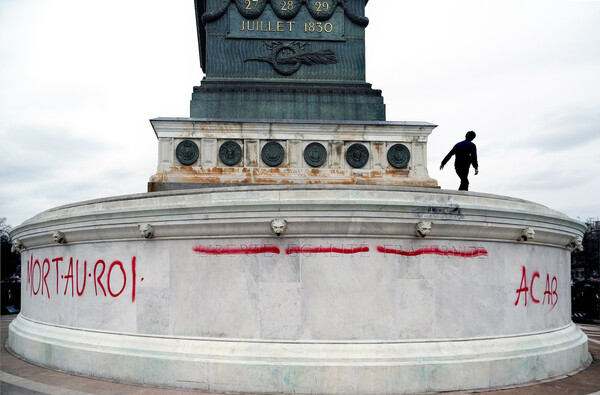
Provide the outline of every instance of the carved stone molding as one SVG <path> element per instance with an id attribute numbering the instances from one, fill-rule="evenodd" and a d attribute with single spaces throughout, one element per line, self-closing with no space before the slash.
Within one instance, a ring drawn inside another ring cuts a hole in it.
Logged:
<path id="1" fill-rule="evenodd" d="M 52 235 L 54 242 L 58 243 L 59 244 L 66 244 L 67 242 L 67 240 L 66 236 L 63 232 L 59 231 L 54 231 Z"/>
<path id="2" fill-rule="evenodd" d="M 566 248 L 570 250 L 572 252 L 581 252 L 584 250 L 582 242 L 584 242 L 583 241 L 582 237 L 578 236 L 572 238 L 566 246 Z"/>
<path id="3" fill-rule="evenodd" d="M 287 227 L 287 221 L 283 219 L 279 218 L 275 219 L 273 219 L 270 224 L 271 228 L 271 229 L 275 235 L 279 237 L 280 236 L 286 231 Z"/>
<path id="4" fill-rule="evenodd" d="M 533 228 L 532 227 L 529 227 L 522 229 L 519 236 L 518 241 L 530 241 L 534 239 L 535 237 L 535 232 Z"/>
<path id="5" fill-rule="evenodd" d="M 430 221 L 421 221 L 416 225 L 415 230 L 415 232 L 418 237 L 424 238 L 428 236 L 431 232 L 432 224 L 434 224 Z"/>
<path id="6" fill-rule="evenodd" d="M 140 231 L 140 235 L 144 238 L 146 239 L 150 239 L 154 237 L 154 226 L 148 223 L 140 223 L 142 224 L 138 224 L 138 230 Z"/>
<path id="7" fill-rule="evenodd" d="M 20 239 L 17 238 L 13 240 L 11 248 L 11 252 L 14 253 L 19 253 L 23 250 L 25 249 L 25 245 L 23 243 Z"/>

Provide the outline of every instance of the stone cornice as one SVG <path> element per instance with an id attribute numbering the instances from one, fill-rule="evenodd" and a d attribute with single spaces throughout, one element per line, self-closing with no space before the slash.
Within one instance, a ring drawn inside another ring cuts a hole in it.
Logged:
<path id="1" fill-rule="evenodd" d="M 154 226 L 154 240 L 225 237 L 254 238 L 272 238 L 269 224 L 275 217 L 288 221 L 288 228 L 284 237 L 316 237 L 415 238 L 415 226 L 418 221 L 431 221 L 433 225 L 428 239 L 455 239 L 501 241 L 517 243 L 522 230 L 529 227 L 535 230 L 535 239 L 526 243 L 549 245 L 564 248 L 570 240 L 583 234 L 585 225 L 549 208 L 527 201 L 494 195 L 456 192 L 428 188 L 336 186 L 266 186 L 213 187 L 197 190 L 130 195 L 96 200 L 60 207 L 41 213 L 14 229 L 11 236 L 22 241 L 26 249 L 54 244 L 53 232 L 60 231 L 65 234 L 69 244 L 124 240 L 140 240 L 138 224 L 145 222 Z"/>
<path id="2" fill-rule="evenodd" d="M 191 137 L 216 138 L 253 138 L 290 140 L 295 138 L 307 140 L 327 140 L 358 141 L 367 140 L 390 141 L 398 140 L 398 135 L 420 137 L 429 135 L 437 125 L 426 122 L 343 121 L 320 121 L 252 120 L 237 119 L 227 120 L 180 118 L 157 118 L 150 120 L 157 138 L 187 138 Z"/>

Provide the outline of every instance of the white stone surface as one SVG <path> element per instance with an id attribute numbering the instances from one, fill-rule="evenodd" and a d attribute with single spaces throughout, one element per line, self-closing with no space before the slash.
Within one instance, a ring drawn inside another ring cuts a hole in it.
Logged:
<path id="1" fill-rule="evenodd" d="M 159 142 L 157 173 L 150 178 L 151 190 L 162 190 L 152 183 L 239 184 L 348 184 L 371 185 L 404 185 L 437 187 L 437 182 L 428 176 L 426 150 L 428 137 L 436 126 L 430 123 L 390 122 L 317 122 L 305 121 L 301 123 L 281 121 L 231 121 L 179 118 L 161 118 L 150 120 Z M 278 141 L 285 150 L 285 157 L 279 166 L 271 167 L 261 161 L 260 149 L 269 141 Z M 242 149 L 242 160 L 236 166 L 225 166 L 218 158 L 218 152 L 222 142 L 236 141 Z M 174 150 L 184 140 L 191 140 L 198 146 L 200 159 L 190 166 L 184 166 L 175 158 Z M 361 143 L 369 150 L 369 160 L 363 168 L 353 169 L 347 162 L 345 157 L 346 149 L 355 143 Z M 409 151 L 411 156 L 406 169 L 396 169 L 387 162 L 387 151 L 395 144 L 404 144 Z M 306 146 L 314 142 L 321 143 L 326 149 L 327 161 L 316 169 L 305 162 L 303 154 Z"/>
<path id="2" fill-rule="evenodd" d="M 77 373 L 145 384 L 224 391 L 319 393 L 398 393 L 487 388 L 519 384 L 566 374 L 583 366 L 588 360 L 586 336 L 570 321 L 570 241 L 585 232 L 585 225 L 535 203 L 499 196 L 422 188 L 311 186 L 250 186 L 125 196 L 80 203 L 45 211 L 14 229 L 13 236 L 23 241 L 22 313 L 10 327 L 9 346 L 20 355 L 34 362 Z M 273 219 L 283 219 L 288 223 L 282 236 L 276 236 L 270 226 Z M 426 238 L 417 237 L 415 228 L 420 221 L 433 223 Z M 153 224 L 154 238 L 141 238 L 138 224 Z M 529 226 L 535 229 L 535 239 L 519 242 L 521 231 Z M 57 245 L 51 236 L 56 228 L 64 233 L 69 243 Z"/>

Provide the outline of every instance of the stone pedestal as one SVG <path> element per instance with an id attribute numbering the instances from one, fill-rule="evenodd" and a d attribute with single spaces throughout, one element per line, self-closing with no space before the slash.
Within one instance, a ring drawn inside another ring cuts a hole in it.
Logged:
<path id="1" fill-rule="evenodd" d="M 427 138 L 436 125 L 423 122 L 293 121 L 275 120 L 239 120 L 179 119 L 159 118 L 151 121 L 159 143 L 158 171 L 149 181 L 149 191 L 196 188 L 209 186 L 233 184 L 321 184 L 419 186 L 437 187 L 437 182 L 427 174 Z"/>
<path id="2" fill-rule="evenodd" d="M 417 392 L 484 389 L 522 384 L 566 375 L 590 364 L 586 337 L 570 320 L 570 252 L 586 226 L 548 208 L 526 201 L 498 196 L 423 188 L 370 186 L 343 186 L 255 185 L 133 195 L 63 206 L 37 215 L 12 231 L 23 249 L 22 313 L 10 324 L 8 346 L 19 356 L 41 365 L 88 376 L 141 384 L 224 392 L 355 394 L 400 394 Z"/>

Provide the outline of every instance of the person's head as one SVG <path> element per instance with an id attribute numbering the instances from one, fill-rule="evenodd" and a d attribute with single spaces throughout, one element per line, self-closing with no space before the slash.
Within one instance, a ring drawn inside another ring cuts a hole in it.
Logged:
<path id="1" fill-rule="evenodd" d="M 466 140 L 471 141 L 476 137 L 476 133 L 473 131 L 468 131 L 465 136 Z"/>

